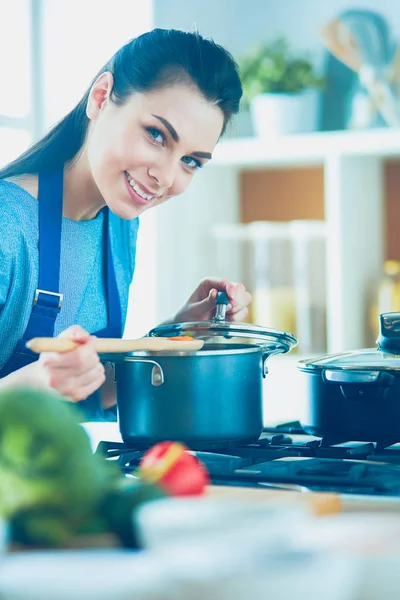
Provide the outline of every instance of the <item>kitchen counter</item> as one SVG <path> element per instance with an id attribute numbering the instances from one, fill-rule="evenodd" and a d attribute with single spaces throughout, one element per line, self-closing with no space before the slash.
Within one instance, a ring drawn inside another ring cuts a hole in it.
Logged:
<path id="1" fill-rule="evenodd" d="M 0 559 L 0 599 L 5 600 L 97 600 L 112 598 L 116 600 L 176 600 L 217 598 L 221 600 L 244 600 L 268 593 L 269 600 L 290 600 L 294 597 L 304 597 L 308 589 L 327 600 L 398 600 L 397 580 L 400 563 L 400 498 L 287 490 L 264 487 L 255 488 L 213 485 L 207 488 L 207 497 L 236 500 L 248 506 L 252 514 L 252 506 L 274 505 L 282 508 L 286 502 L 307 505 L 313 524 L 309 530 L 303 526 L 299 548 L 312 553 L 307 563 L 302 563 L 288 553 L 287 562 L 268 563 L 268 539 L 264 545 L 266 565 L 258 554 L 247 557 L 248 537 L 258 532 L 257 543 L 262 545 L 262 532 L 270 533 L 265 523 L 260 535 L 258 524 L 250 535 L 247 526 L 235 530 L 235 521 L 225 541 L 225 551 L 221 553 L 219 533 L 198 543 L 194 537 L 180 538 L 181 560 L 178 546 L 172 553 L 167 542 L 163 552 L 154 548 L 140 553 L 119 549 L 66 550 L 10 553 Z M 84 423 L 94 451 L 100 441 L 122 442 L 116 423 Z M 223 580 L 223 570 L 228 568 L 229 558 L 220 558 L 231 551 L 235 561 L 242 552 L 246 566 L 232 571 L 228 579 Z M 196 552 L 206 560 L 194 569 L 193 562 Z M 342 576 L 346 582 L 346 591 L 339 591 L 338 583 Z M 245 574 L 245 569 L 256 569 L 251 577 Z M 199 549 L 202 545 L 209 550 L 202 554 Z M 171 580 L 171 570 L 175 569 L 175 579 Z M 173 587 L 179 582 L 179 594 Z M 289 531 L 283 516 L 282 525 Z M 235 535 L 239 535 L 239 543 L 235 543 Z"/>

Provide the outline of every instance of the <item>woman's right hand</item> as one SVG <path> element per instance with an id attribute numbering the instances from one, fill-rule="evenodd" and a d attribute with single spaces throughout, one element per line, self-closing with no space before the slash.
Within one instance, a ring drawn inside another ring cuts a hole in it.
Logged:
<path id="1" fill-rule="evenodd" d="M 46 384 L 71 401 L 78 402 L 85 399 L 98 389 L 105 382 L 105 370 L 94 347 L 92 336 L 79 326 L 74 325 L 61 333 L 59 337 L 68 337 L 73 339 L 81 345 L 75 349 L 64 353 L 45 352 L 40 354 L 38 365 Z"/>

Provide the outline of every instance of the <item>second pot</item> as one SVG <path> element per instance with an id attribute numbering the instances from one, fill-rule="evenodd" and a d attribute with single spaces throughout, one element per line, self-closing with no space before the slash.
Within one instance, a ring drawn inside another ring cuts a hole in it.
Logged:
<path id="1" fill-rule="evenodd" d="M 362 441 L 379 442 L 387 445 L 400 441 L 400 313 L 385 313 L 380 316 L 380 332 L 377 349 L 367 349 L 300 361 L 298 367 L 302 373 L 306 396 L 304 413 L 300 419 L 301 425 L 307 433 L 330 440 L 330 442 L 349 441 Z"/>

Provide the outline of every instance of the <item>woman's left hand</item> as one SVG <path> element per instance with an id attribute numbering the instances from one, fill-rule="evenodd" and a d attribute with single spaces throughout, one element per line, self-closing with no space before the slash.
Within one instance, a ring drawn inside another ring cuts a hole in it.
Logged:
<path id="1" fill-rule="evenodd" d="M 229 298 L 230 302 L 227 307 L 226 316 L 226 321 L 242 321 L 248 314 L 248 306 L 251 302 L 252 298 L 250 294 L 242 283 L 234 283 L 226 279 L 208 278 L 201 281 L 196 289 L 182 308 L 178 312 L 173 321 L 177 323 L 203 321 L 211 320 L 215 314 L 215 310 L 217 293 L 221 291 L 225 291 Z"/>

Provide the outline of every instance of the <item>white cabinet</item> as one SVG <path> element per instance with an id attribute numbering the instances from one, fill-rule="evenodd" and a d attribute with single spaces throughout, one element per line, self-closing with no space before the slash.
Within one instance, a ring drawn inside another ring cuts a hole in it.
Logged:
<path id="1" fill-rule="evenodd" d="M 363 132 L 327 132 L 281 138 L 268 143 L 253 138 L 225 140 L 216 148 L 214 159 L 195 179 L 184 196 L 170 201 L 156 210 L 156 246 L 153 277 L 157 296 L 154 320 L 159 321 L 170 316 L 187 297 L 203 276 L 216 275 L 210 241 L 210 230 L 216 222 L 236 223 L 240 221 L 240 174 L 247 169 L 280 169 L 283 178 L 287 168 L 317 165 L 323 169 L 325 217 L 327 225 L 327 292 L 328 348 L 330 353 L 365 346 L 370 292 L 379 278 L 384 257 L 385 240 L 383 206 L 383 167 L 386 159 L 400 157 L 400 130 L 376 130 Z"/>

